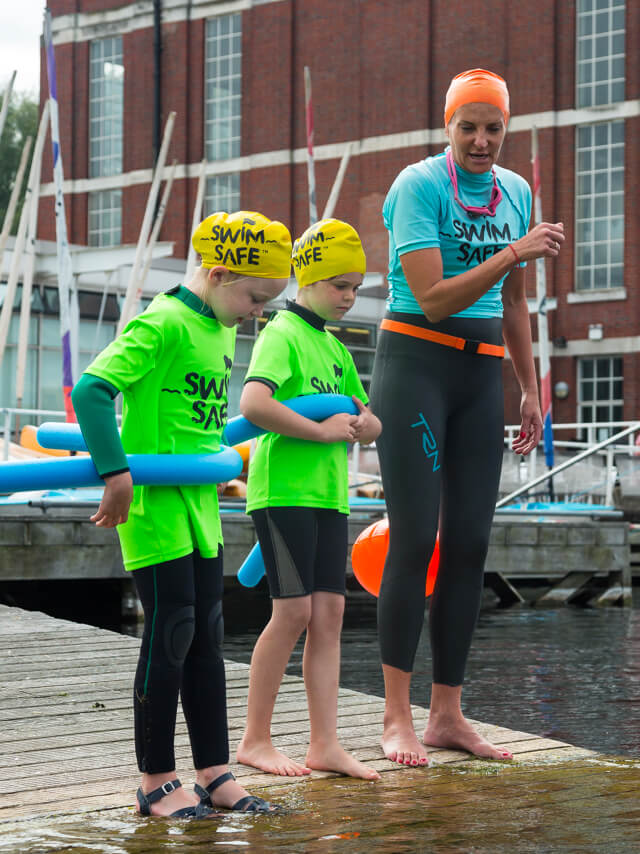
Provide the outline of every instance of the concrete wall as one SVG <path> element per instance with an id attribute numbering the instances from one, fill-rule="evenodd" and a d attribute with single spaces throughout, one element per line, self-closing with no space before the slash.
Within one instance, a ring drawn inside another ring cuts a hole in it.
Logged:
<path id="1" fill-rule="evenodd" d="M 87 508 L 46 509 L 3 506 L 0 517 L 0 581 L 38 579 L 111 578 L 124 576 L 117 536 L 114 530 L 99 529 L 87 519 L 92 512 Z M 570 520 L 559 522 L 497 519 L 493 525 L 487 568 L 513 578 L 538 577 L 556 578 L 574 570 L 603 573 L 624 569 L 630 562 L 629 530 L 627 522 L 615 521 Z M 225 575 L 234 575 L 256 540 L 253 526 L 248 516 L 235 515 L 222 521 L 225 543 Z M 353 516 L 349 524 L 349 539 L 351 544 L 370 521 Z"/>

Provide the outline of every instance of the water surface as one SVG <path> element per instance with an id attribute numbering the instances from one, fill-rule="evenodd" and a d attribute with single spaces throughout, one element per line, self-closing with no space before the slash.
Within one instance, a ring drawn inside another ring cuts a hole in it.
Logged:
<path id="1" fill-rule="evenodd" d="M 634 589 L 634 608 L 587 608 L 571 606 L 545 610 L 527 606 L 507 609 L 487 608 L 482 609 L 469 660 L 463 698 L 465 714 L 477 720 L 556 739 L 601 752 L 628 757 L 640 757 L 640 588 Z M 341 686 L 380 696 L 384 694 L 376 634 L 375 599 L 363 593 L 352 593 L 348 598 L 342 644 Z M 263 625 L 268 615 L 268 605 L 258 592 L 244 599 L 241 592 L 232 592 L 225 605 L 226 623 L 225 657 L 248 663 L 258 626 Z M 431 677 L 428 623 L 426 619 L 416 660 L 412 700 L 416 705 L 428 706 Z M 287 673 L 301 675 L 302 644 L 298 644 Z"/>

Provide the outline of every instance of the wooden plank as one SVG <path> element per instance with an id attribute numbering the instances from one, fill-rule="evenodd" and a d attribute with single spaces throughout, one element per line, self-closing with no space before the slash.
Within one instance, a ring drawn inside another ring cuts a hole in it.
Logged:
<path id="1" fill-rule="evenodd" d="M 135 766 L 131 701 L 131 686 L 140 640 L 61 621 L 43 615 L 0 606 L 0 771 L 0 822 L 52 813 L 67 814 L 72 812 L 130 806 L 139 776 Z M 385 759 L 379 745 L 384 699 L 341 688 L 338 715 L 339 736 L 346 748 L 381 772 L 402 774 L 408 771 Z M 276 704 L 273 725 L 274 741 L 296 759 L 304 759 L 309 729 L 305 690 L 301 678 L 286 676 Z M 585 752 L 564 743 L 478 722 L 478 731 L 524 758 L 583 756 Z M 227 662 L 231 752 L 233 756 L 245 722 L 249 666 L 238 662 Z M 276 784 L 282 790 L 309 785 L 303 778 L 277 778 L 246 767 L 234 765 L 234 771 L 243 783 L 258 789 Z M 429 748 L 433 775 L 441 767 L 469 765 L 469 754 L 458 751 Z M 181 769 L 192 764 L 187 729 L 180 711 L 176 733 L 176 758 Z M 418 733 L 426 722 L 427 710 L 421 707 L 412 708 Z M 314 771 L 315 782 L 336 775 Z"/>

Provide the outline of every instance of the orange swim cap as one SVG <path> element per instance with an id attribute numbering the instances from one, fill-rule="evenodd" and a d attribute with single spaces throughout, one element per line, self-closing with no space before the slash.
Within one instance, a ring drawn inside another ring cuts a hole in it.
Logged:
<path id="1" fill-rule="evenodd" d="M 478 68 L 463 72 L 452 79 L 446 96 L 444 116 L 445 126 L 448 125 L 453 115 L 460 106 L 470 103 L 487 103 L 499 108 L 503 114 L 506 124 L 508 124 L 510 114 L 509 109 L 509 95 L 506 83 L 502 77 L 487 70 Z"/>

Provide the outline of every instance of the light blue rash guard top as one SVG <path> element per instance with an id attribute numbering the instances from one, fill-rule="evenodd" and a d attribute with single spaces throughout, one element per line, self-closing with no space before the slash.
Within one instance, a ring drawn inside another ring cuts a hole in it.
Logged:
<path id="1" fill-rule="evenodd" d="M 528 229 L 531 209 L 531 191 L 527 182 L 518 174 L 498 166 L 494 167 L 502 198 L 493 217 L 487 215 L 471 216 L 456 202 L 447 167 L 445 152 L 408 166 L 397 176 L 388 193 L 383 208 L 383 219 L 389 234 L 389 295 L 386 306 L 390 311 L 423 314 L 406 281 L 400 261 L 402 255 L 420 249 L 439 247 L 442 257 L 444 278 L 452 278 L 485 261 L 511 243 L 525 235 Z M 485 206 L 489 201 L 493 178 L 491 171 L 479 174 L 469 173 L 456 165 L 459 198 L 466 206 Z M 506 275 L 472 305 L 452 316 L 485 318 L 502 316 L 502 286 Z"/>

